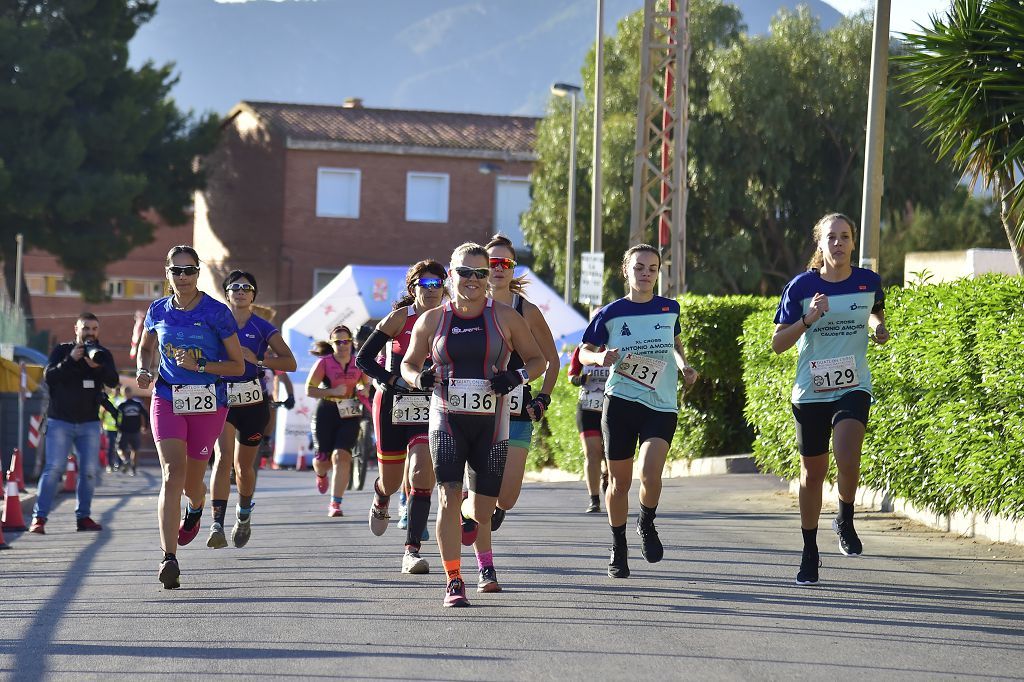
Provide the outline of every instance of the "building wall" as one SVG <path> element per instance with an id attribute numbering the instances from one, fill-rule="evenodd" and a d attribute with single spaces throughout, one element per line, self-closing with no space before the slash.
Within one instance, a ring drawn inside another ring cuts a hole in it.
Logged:
<path id="1" fill-rule="evenodd" d="M 330 151 L 289 150 L 287 154 L 283 234 L 281 257 L 284 268 L 278 296 L 281 319 L 295 310 L 313 294 L 314 272 L 317 268 L 339 270 L 350 264 L 410 264 L 426 257 L 446 263 L 453 248 L 464 241 L 486 241 L 493 232 L 496 175 L 480 173 L 480 159 L 386 154 L 366 154 Z M 321 167 L 358 169 L 361 173 L 359 218 L 317 217 L 316 212 L 317 169 Z M 449 207 L 447 223 L 410 222 L 406 220 L 406 174 L 413 171 L 449 174 Z M 528 162 L 503 162 L 498 173 L 502 176 L 528 176 L 533 165 Z"/>

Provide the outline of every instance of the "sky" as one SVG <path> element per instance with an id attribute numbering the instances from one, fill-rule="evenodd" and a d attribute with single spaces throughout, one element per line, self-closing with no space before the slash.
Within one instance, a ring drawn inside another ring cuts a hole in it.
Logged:
<path id="1" fill-rule="evenodd" d="M 950 0 L 890 0 L 890 33 L 918 32 L 916 24 L 930 25 L 929 14 L 944 14 L 951 4 Z M 844 14 L 848 15 L 865 8 L 873 8 L 876 3 L 872 0 L 824 0 L 829 4 Z"/>

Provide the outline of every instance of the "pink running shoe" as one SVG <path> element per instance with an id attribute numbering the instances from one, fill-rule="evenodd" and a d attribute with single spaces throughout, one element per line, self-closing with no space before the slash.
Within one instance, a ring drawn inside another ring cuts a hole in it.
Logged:
<path id="1" fill-rule="evenodd" d="M 331 517 L 343 517 L 344 515 L 340 504 L 333 501 L 329 503 L 328 516 Z"/>
<path id="2" fill-rule="evenodd" d="M 325 494 L 328 489 L 328 484 L 329 484 L 327 475 L 316 475 L 316 485 L 317 489 L 320 494 Z"/>
<path id="3" fill-rule="evenodd" d="M 465 583 L 461 579 L 456 577 L 449 581 L 446 588 L 443 607 L 466 607 L 470 605 L 466 595 Z"/>
<path id="4" fill-rule="evenodd" d="M 178 536 L 178 545 L 183 546 L 188 544 L 193 541 L 200 531 L 201 521 L 201 510 L 195 514 L 195 524 L 190 528 L 186 528 L 186 522 L 190 515 L 187 510 L 179 527 Z"/>

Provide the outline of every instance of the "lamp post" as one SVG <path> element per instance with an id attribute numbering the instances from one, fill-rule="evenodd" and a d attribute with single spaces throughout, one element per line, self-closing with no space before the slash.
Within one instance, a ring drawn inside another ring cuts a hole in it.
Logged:
<path id="1" fill-rule="evenodd" d="M 571 121 L 570 154 L 568 185 L 568 195 L 565 274 L 564 298 L 565 304 L 572 305 L 572 299 L 574 255 L 574 232 L 576 212 L 576 186 L 575 182 L 576 168 L 576 143 L 577 95 L 582 90 L 579 86 L 563 83 L 556 83 L 551 86 L 551 93 L 560 97 L 571 96 Z"/>

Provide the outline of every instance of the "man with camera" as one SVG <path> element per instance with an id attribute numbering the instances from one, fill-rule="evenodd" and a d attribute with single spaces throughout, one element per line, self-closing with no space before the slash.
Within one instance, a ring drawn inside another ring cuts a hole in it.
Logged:
<path id="1" fill-rule="evenodd" d="M 57 345 L 51 353 L 44 374 L 50 395 L 45 442 L 45 468 L 38 482 L 38 492 L 30 532 L 45 534 L 45 526 L 67 459 L 73 447 L 78 459 L 79 473 L 76 490 L 76 504 L 77 531 L 98 531 L 103 528 L 90 517 L 93 492 L 99 469 L 98 457 L 100 436 L 99 409 L 102 400 L 106 399 L 102 386 L 113 387 L 120 383 L 111 353 L 98 343 L 99 321 L 93 313 L 81 313 L 75 324 L 75 341 Z"/>

